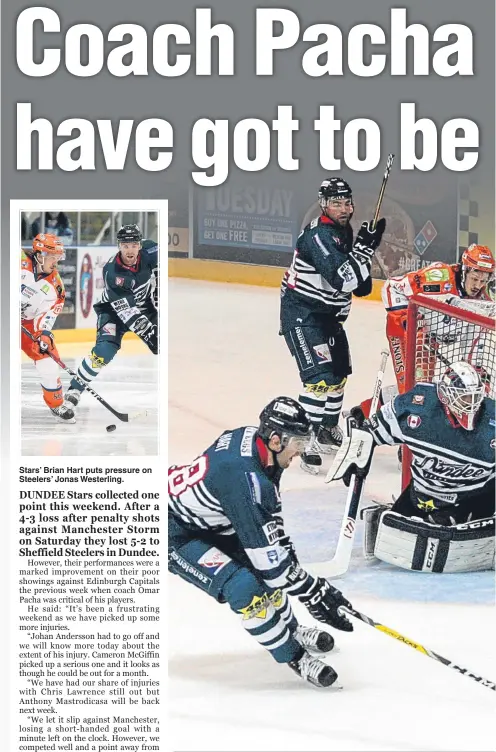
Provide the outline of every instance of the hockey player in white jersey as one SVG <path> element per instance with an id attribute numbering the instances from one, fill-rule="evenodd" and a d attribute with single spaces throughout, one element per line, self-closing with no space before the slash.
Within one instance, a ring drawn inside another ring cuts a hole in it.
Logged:
<path id="1" fill-rule="evenodd" d="M 283 279 L 281 290 L 281 324 L 280 331 L 297 363 L 303 388 L 298 401 L 310 416 L 316 435 L 314 445 L 302 456 L 302 469 L 317 475 L 322 462 L 320 455 L 334 453 L 341 443 L 343 433 L 338 424 L 342 406 L 345 384 L 352 370 L 348 342 L 343 325 L 349 314 L 353 295 L 360 297 L 370 294 L 372 287 L 370 272 L 373 254 L 380 244 L 386 223 L 384 219 L 379 220 L 374 230 L 364 221 L 354 241 L 350 222 L 354 209 L 351 187 L 341 178 L 324 179 L 319 191 L 319 202 L 322 213 L 305 227 L 298 238 L 292 262 Z"/>
<path id="2" fill-rule="evenodd" d="M 486 386 L 477 369 L 466 362 L 458 361 L 448 366 L 437 384 L 421 383 L 383 406 L 380 410 L 351 431 L 336 456 L 328 475 L 329 480 L 343 479 L 348 484 L 352 472 L 364 476 L 369 472 L 374 446 L 385 444 L 405 444 L 412 452 L 411 480 L 391 508 L 377 507 L 366 514 L 366 552 L 385 561 L 407 569 L 430 572 L 474 571 L 494 567 L 495 459 L 495 401 L 485 395 Z"/>
<path id="3" fill-rule="evenodd" d="M 34 362 L 41 386 L 44 401 L 54 417 L 61 422 L 75 423 L 74 410 L 64 404 L 62 386 L 57 363 L 50 357 L 50 353 L 57 355 L 55 340 L 52 329 L 58 316 L 63 310 L 65 299 L 64 285 L 57 269 L 57 263 L 64 258 L 64 246 L 56 235 L 40 233 L 33 239 L 32 250 L 21 252 L 20 290 L 21 316 L 21 342 L 22 351 Z"/>

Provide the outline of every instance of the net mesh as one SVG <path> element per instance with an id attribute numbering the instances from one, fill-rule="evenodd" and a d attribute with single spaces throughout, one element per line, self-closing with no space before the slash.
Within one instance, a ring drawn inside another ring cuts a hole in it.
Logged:
<path id="1" fill-rule="evenodd" d="M 414 383 L 422 381 L 436 383 L 450 364 L 456 361 L 467 361 L 477 369 L 486 387 L 486 393 L 494 399 L 496 388 L 496 360 L 495 305 L 490 301 L 468 301 L 457 298 L 451 306 L 444 305 L 442 311 L 435 310 L 424 304 L 418 306 L 414 362 Z M 485 318 L 484 325 L 470 321 L 470 313 L 475 313 Z"/>

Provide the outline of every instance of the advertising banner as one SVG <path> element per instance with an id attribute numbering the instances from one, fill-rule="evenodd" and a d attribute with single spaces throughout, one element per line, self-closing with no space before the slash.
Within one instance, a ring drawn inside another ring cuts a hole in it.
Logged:
<path id="1" fill-rule="evenodd" d="M 168 235 L 168 250 L 169 256 L 184 256 L 188 254 L 189 246 L 189 232 L 188 228 L 169 226 Z"/>
<path id="2" fill-rule="evenodd" d="M 106 263 L 116 252 L 116 248 L 112 246 L 101 246 L 97 247 L 85 246 L 77 248 L 76 318 L 75 316 L 75 328 L 96 328 L 97 317 L 93 309 L 94 304 L 100 300 L 104 285 L 102 271 Z"/>
<path id="3" fill-rule="evenodd" d="M 197 194 L 198 204 L 197 214 L 198 240 L 199 244 L 213 246 L 242 247 L 274 251 L 293 251 L 298 231 L 298 225 L 295 209 L 294 192 L 289 189 L 246 186 L 242 188 L 238 187 L 223 186 L 216 189 L 202 191 Z"/>

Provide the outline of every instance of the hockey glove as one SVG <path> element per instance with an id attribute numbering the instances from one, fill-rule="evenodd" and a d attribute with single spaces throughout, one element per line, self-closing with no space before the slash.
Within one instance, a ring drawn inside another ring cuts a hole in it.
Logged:
<path id="1" fill-rule="evenodd" d="M 383 217 L 377 224 L 375 230 L 372 230 L 370 226 L 367 222 L 363 222 L 357 234 L 353 248 L 356 256 L 364 263 L 370 262 L 375 251 L 380 244 L 386 225 L 386 221 Z"/>
<path id="2" fill-rule="evenodd" d="M 44 355 L 54 351 L 55 350 L 54 337 L 50 331 L 46 330 L 42 330 L 35 333 L 34 338 L 33 349 L 37 354 Z"/>
<path id="3" fill-rule="evenodd" d="M 346 600 L 341 592 L 332 586 L 324 578 L 317 578 L 307 593 L 299 596 L 299 600 L 305 605 L 311 615 L 317 620 L 340 630 L 349 632 L 353 631 L 353 626 L 346 616 L 339 612 L 340 606 L 345 606 L 351 609 L 351 604 Z"/>
<path id="4" fill-rule="evenodd" d="M 349 485 L 351 475 L 354 474 L 362 478 L 366 477 L 370 469 L 371 461 L 375 443 L 372 435 L 369 431 L 356 428 L 352 428 L 350 436 L 344 438 L 342 445 L 336 455 L 326 478 L 326 483 L 335 480 L 344 479 L 345 485 Z"/>
<path id="5" fill-rule="evenodd" d="M 148 319 L 146 315 L 142 315 L 136 319 L 130 328 L 136 334 L 145 342 L 154 355 L 158 353 L 158 327 Z"/>

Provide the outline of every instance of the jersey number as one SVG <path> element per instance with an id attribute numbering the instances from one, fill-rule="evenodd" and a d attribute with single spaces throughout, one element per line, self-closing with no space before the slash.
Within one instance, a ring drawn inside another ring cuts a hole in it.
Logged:
<path id="1" fill-rule="evenodd" d="M 170 495 L 178 496 L 185 492 L 188 488 L 198 484 L 205 476 L 208 470 L 208 460 L 206 454 L 196 459 L 192 465 L 170 468 L 168 476 L 168 491 Z"/>

